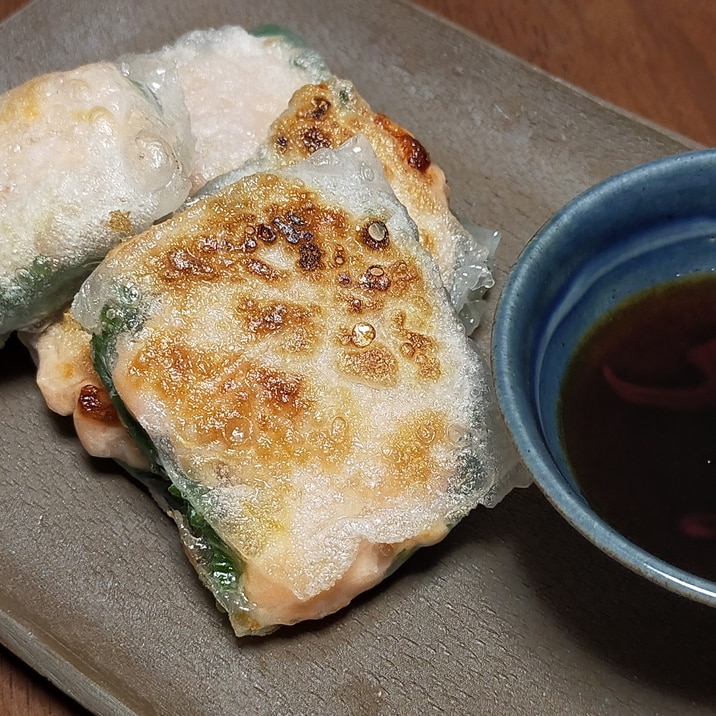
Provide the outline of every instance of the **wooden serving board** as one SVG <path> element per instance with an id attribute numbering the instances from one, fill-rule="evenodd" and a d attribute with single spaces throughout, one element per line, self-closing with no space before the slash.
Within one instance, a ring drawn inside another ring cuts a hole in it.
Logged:
<path id="1" fill-rule="evenodd" d="M 341 613 L 321 623 L 285 629 L 270 638 L 238 641 L 183 557 L 173 526 L 152 501 L 112 465 L 85 457 L 68 422 L 49 415 L 34 385 L 32 364 L 21 347 L 12 341 L 0 354 L 0 641 L 89 709 L 100 714 L 525 714 L 696 714 L 716 708 L 711 655 L 716 652 L 716 612 L 656 588 L 605 557 L 570 528 L 534 487 L 512 492 L 495 510 L 477 509 L 441 544 L 418 554 L 394 577 Z M 638 163 L 687 149 L 686 144 L 635 121 L 479 40 L 405 3 L 376 0 L 263 0 L 162 0 L 101 3 L 91 0 L 35 0 L 0 26 L 0 92 L 42 72 L 159 47 L 191 29 L 233 23 L 249 27 L 272 22 L 291 27 L 322 54 L 335 72 L 351 79 L 372 106 L 412 130 L 448 174 L 454 210 L 468 221 L 502 231 L 488 311 L 477 337 L 483 351 L 489 350 L 490 324 L 502 281 L 524 244 L 553 212 L 588 185 Z"/>

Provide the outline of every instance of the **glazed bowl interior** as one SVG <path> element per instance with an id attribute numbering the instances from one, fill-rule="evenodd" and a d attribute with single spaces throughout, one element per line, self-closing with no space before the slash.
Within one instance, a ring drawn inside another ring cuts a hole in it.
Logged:
<path id="1" fill-rule="evenodd" d="M 591 542 L 626 566 L 665 587 L 716 607 L 716 584 L 683 571 L 642 550 L 614 530 L 593 511 L 575 481 L 561 443 L 558 413 L 560 391 L 565 370 L 580 341 L 599 318 L 631 295 L 676 278 L 716 272 L 716 149 L 673 156 L 634 168 L 589 189 L 560 210 L 528 243 L 510 274 L 499 300 L 493 331 L 492 358 L 498 400 L 516 447 L 539 487 L 560 513 Z"/>

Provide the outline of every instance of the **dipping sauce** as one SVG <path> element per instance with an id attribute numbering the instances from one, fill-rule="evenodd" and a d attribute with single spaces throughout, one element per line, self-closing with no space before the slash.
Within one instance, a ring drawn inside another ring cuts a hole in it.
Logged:
<path id="1" fill-rule="evenodd" d="M 560 396 L 559 415 L 562 444 L 584 497 L 601 517 L 636 545 L 679 568 L 707 579 L 716 580 L 716 276 L 706 275 L 661 285 L 628 300 L 601 319 L 579 346 L 567 368 Z"/>

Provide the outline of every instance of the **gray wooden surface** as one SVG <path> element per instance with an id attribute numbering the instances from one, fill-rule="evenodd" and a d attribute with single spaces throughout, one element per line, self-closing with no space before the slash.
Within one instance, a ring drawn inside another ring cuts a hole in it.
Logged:
<path id="1" fill-rule="evenodd" d="M 701 714 L 716 710 L 712 661 L 716 646 L 716 611 L 661 591 L 607 559 L 566 525 L 534 487 L 513 492 L 496 510 L 477 510 L 444 542 L 415 556 L 398 574 L 340 614 L 319 624 L 286 629 L 267 639 L 238 642 L 185 561 L 171 525 L 148 498 L 111 465 L 85 458 L 67 422 L 49 415 L 33 385 L 33 366 L 14 341 L 0 353 L 0 640 L 96 713 L 187 714 Z M 484 351 L 489 346 L 490 320 L 502 280 L 524 243 L 558 207 L 588 185 L 639 162 L 683 150 L 685 145 L 599 104 L 480 41 L 405 4 L 377 0 L 247 1 L 225 0 L 127 0 L 119 5 L 85 0 L 36 0 L 0 27 L 0 92 L 38 73 L 132 51 L 153 49 L 192 28 L 235 22 L 248 27 L 271 21 L 290 26 L 323 54 L 335 72 L 351 78 L 371 104 L 415 132 L 449 176 L 454 210 L 468 220 L 503 231 L 490 309 L 478 337 Z"/>

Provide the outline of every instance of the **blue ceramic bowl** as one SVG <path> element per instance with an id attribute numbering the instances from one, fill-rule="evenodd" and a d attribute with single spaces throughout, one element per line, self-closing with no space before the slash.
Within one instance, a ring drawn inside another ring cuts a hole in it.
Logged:
<path id="1" fill-rule="evenodd" d="M 557 407 L 562 378 L 574 349 L 595 321 L 629 295 L 660 283 L 686 275 L 716 271 L 716 149 L 680 154 L 637 167 L 594 186 L 565 206 L 529 241 L 508 278 L 500 298 L 493 330 L 492 360 L 498 400 L 510 432 L 524 462 L 551 503 L 580 532 L 602 550 L 636 572 L 665 587 L 686 596 L 716 606 L 716 583 L 698 578 L 647 553 L 616 532 L 592 510 L 573 479 L 559 439 Z"/>

